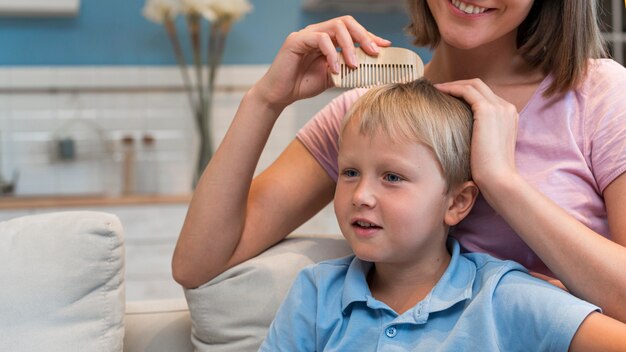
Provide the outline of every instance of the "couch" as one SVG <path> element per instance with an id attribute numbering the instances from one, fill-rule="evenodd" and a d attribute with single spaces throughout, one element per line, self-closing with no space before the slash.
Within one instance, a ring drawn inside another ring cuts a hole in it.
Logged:
<path id="1" fill-rule="evenodd" d="M 255 351 L 263 339 L 274 314 L 297 272 L 303 267 L 318 261 L 350 254 L 350 249 L 342 239 L 334 236 L 293 235 L 260 255 L 229 270 L 197 289 L 185 290 L 185 299 L 137 302 L 124 302 L 124 241 L 122 224 L 114 214 L 90 211 L 68 211 L 25 216 L 0 223 L 0 340 L 0 351 L 145 351 L 162 352 L 209 351 L 213 352 L 242 351 Z"/>

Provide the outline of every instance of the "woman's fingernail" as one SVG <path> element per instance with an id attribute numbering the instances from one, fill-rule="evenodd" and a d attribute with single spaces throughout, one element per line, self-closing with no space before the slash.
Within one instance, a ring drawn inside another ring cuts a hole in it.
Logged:
<path id="1" fill-rule="evenodd" d="M 374 52 L 378 53 L 380 50 L 376 43 L 375 42 L 371 42 L 370 45 L 370 47 Z"/>
<path id="2" fill-rule="evenodd" d="M 351 56 L 351 60 L 353 64 L 355 67 L 358 66 L 358 63 L 356 54 L 353 53 Z"/>
<path id="3" fill-rule="evenodd" d="M 339 62 L 337 61 L 336 60 L 333 64 L 333 69 L 335 73 L 339 73 L 340 69 L 339 66 Z"/>

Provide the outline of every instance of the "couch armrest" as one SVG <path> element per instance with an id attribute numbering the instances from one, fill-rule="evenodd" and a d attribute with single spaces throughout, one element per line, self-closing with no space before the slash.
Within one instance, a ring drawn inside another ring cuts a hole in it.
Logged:
<path id="1" fill-rule="evenodd" d="M 23 216 L 0 223 L 0 351 L 22 352 L 39 351 L 55 352 L 78 351 L 98 351 L 117 352 L 122 348 L 124 329 L 123 325 L 124 307 L 124 252 L 123 229 L 120 220 L 113 214 L 91 211 L 65 211 Z"/>
<path id="2" fill-rule="evenodd" d="M 351 248 L 343 238 L 333 235 L 292 234 L 282 241 L 259 255 L 225 271 L 209 282 L 197 288 L 185 290 L 185 295 L 191 311 L 192 327 L 192 341 L 197 351 L 216 352 L 240 352 L 257 351 L 263 340 L 278 308 L 300 269 L 306 266 L 323 260 L 341 257 L 352 253 Z"/>
<path id="3" fill-rule="evenodd" d="M 126 303 L 124 347 L 124 351 L 135 352 L 149 351 L 154 352 L 168 352 L 175 351 L 179 352 L 194 351 L 191 339 L 191 322 L 188 307 L 184 298 L 176 299 L 144 301 L 131 301 Z"/>

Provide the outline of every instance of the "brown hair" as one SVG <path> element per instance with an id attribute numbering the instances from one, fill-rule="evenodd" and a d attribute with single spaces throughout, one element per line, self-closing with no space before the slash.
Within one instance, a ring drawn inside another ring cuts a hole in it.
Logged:
<path id="1" fill-rule="evenodd" d="M 553 75 L 554 81 L 543 94 L 549 96 L 555 93 L 561 93 L 576 87 L 581 81 L 586 73 L 589 59 L 607 57 L 607 51 L 598 25 L 597 8 L 597 0 L 535 0 L 528 15 L 518 28 L 517 39 L 517 45 L 520 53 L 530 66 L 541 69 L 544 73 Z M 425 0 L 408 0 L 408 9 L 411 22 L 406 28 L 407 33 L 414 37 L 413 43 L 417 46 L 424 46 L 434 48 L 440 43 L 440 33 L 434 18 Z"/>
<path id="2" fill-rule="evenodd" d="M 341 130 L 352 120 L 357 119 L 359 133 L 368 136 L 381 132 L 394 140 L 422 143 L 433 151 L 442 168 L 449 189 L 463 182 L 471 179 L 470 164 L 470 147 L 473 118 L 471 108 L 464 101 L 441 92 L 424 78 L 407 83 L 401 84 L 391 84 L 372 88 L 356 101 L 345 116 Z"/>

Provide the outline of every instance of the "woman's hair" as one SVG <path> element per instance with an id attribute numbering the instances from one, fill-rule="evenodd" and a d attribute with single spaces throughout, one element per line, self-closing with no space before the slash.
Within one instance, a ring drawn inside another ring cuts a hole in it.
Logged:
<path id="1" fill-rule="evenodd" d="M 549 96 L 555 93 L 561 93 L 576 87 L 581 81 L 586 73 L 589 58 L 607 57 L 607 53 L 598 23 L 597 8 L 597 0 L 551 0 L 547 1 L 535 0 L 528 15 L 522 24 L 518 27 L 517 44 L 520 53 L 531 67 L 540 68 L 544 73 L 553 75 L 554 81 L 543 94 Z M 413 43 L 417 46 L 426 46 L 434 49 L 440 42 L 440 33 L 434 18 L 425 0 L 408 0 L 408 9 L 411 22 L 406 28 L 407 33 L 414 37 Z"/>
<path id="2" fill-rule="evenodd" d="M 470 147 L 473 119 L 471 108 L 463 101 L 440 91 L 424 78 L 404 84 L 390 84 L 372 88 L 356 101 L 346 114 L 343 121 L 342 132 L 347 124 L 354 120 L 359 132 L 365 136 L 372 136 L 380 132 L 395 141 L 420 143 L 431 149 L 441 166 L 448 188 L 455 186 L 471 179 L 470 164 Z"/>

